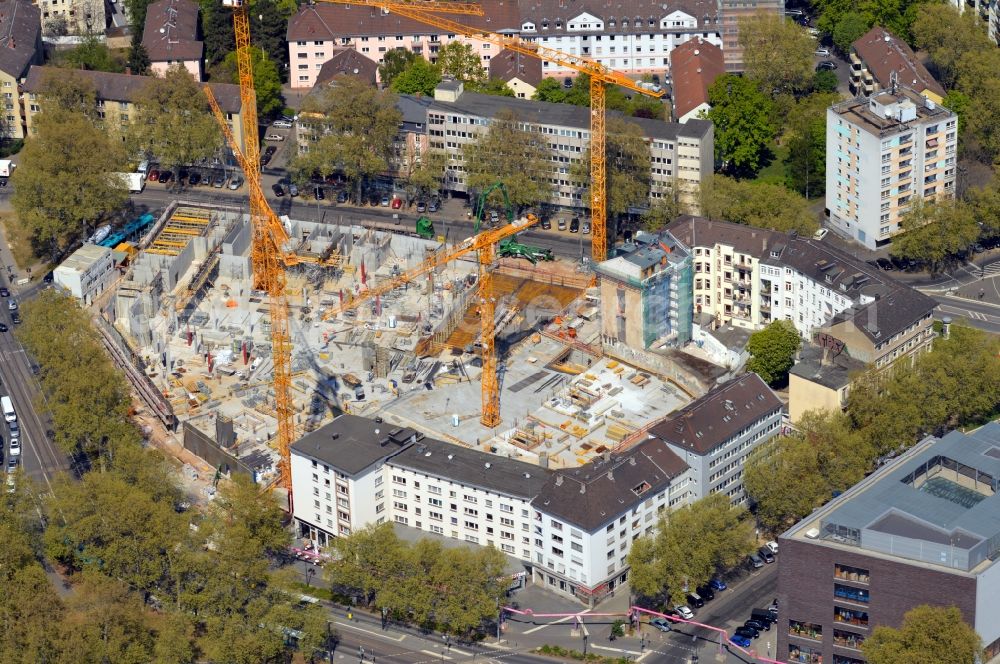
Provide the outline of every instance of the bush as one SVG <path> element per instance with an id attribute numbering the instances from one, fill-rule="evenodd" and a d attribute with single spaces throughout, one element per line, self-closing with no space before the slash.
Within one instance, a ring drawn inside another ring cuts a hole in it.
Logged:
<path id="1" fill-rule="evenodd" d="M 0 142 L 0 158 L 6 158 L 19 152 L 23 147 L 24 143 L 23 139 L 7 139 Z"/>

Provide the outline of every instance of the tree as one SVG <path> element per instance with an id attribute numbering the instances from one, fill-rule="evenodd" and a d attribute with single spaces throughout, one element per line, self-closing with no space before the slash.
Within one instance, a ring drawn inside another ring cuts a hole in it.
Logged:
<path id="1" fill-rule="evenodd" d="M 702 211 L 706 217 L 784 232 L 795 231 L 802 235 L 812 234 L 819 226 L 816 216 L 809 209 L 808 202 L 797 193 L 779 185 L 749 181 L 742 181 L 717 175 L 702 183 L 700 194 Z"/>
<path id="2" fill-rule="evenodd" d="M 531 132 L 519 127 L 519 117 L 513 112 L 505 109 L 498 112 L 486 131 L 480 134 L 474 142 L 467 143 L 463 149 L 463 157 L 467 174 L 467 182 L 470 187 L 481 190 L 499 181 L 505 184 L 512 206 L 521 207 L 536 204 L 540 201 L 548 198 L 548 187 L 545 182 L 548 156 L 545 146 Z"/>
<path id="3" fill-rule="evenodd" d="M 871 28 L 871 24 L 861 13 L 854 11 L 846 13 L 838 20 L 833 29 L 832 35 L 833 43 L 841 52 L 846 54 L 850 52 L 850 48 L 855 41 L 866 33 Z"/>
<path id="4" fill-rule="evenodd" d="M 121 206 L 129 198 L 125 183 L 113 174 L 120 170 L 124 159 L 119 146 L 81 114 L 51 108 L 36 117 L 37 135 L 27 142 L 22 153 L 21 165 L 11 177 L 15 189 L 12 202 L 18 221 L 28 232 L 36 245 L 48 248 L 53 257 L 85 233 L 107 211 Z M 53 186 L 57 183 L 73 182 L 73 186 Z"/>
<path id="5" fill-rule="evenodd" d="M 831 93 L 836 92 L 838 84 L 839 83 L 836 74 L 832 71 L 823 69 L 815 72 L 813 76 L 812 85 L 812 89 L 819 93 Z"/>
<path id="6" fill-rule="evenodd" d="M 786 181 L 787 186 L 809 198 L 822 195 L 825 189 L 826 139 L 826 109 L 839 99 L 838 95 L 817 93 L 799 100 L 789 112 L 784 140 L 788 143 L 788 156 L 785 161 Z M 816 74 L 832 74 L 832 72 L 821 71 Z"/>
<path id="7" fill-rule="evenodd" d="M 287 5 L 280 4 L 274 0 L 255 0 L 250 15 L 251 38 L 253 46 L 262 50 L 265 55 L 263 59 L 272 68 L 279 84 L 288 73 L 288 46 L 286 36 L 288 21 L 291 14 Z M 256 59 L 253 64 L 256 82 L 258 76 Z M 261 90 L 257 87 L 258 95 Z"/>
<path id="8" fill-rule="evenodd" d="M 317 170 L 323 173 L 341 171 L 354 184 L 359 198 L 364 179 L 385 172 L 388 168 L 394 142 L 402 116 L 396 106 L 396 95 L 388 91 L 380 91 L 354 77 L 338 76 L 318 94 L 309 95 L 303 102 L 302 111 L 317 115 L 317 119 L 299 120 L 313 127 L 320 136 L 309 152 L 295 157 L 288 168 L 311 173 Z"/>
<path id="9" fill-rule="evenodd" d="M 752 355 L 747 364 L 747 369 L 756 373 L 769 385 L 775 385 L 786 381 L 788 370 L 793 366 L 796 354 L 801 344 L 801 338 L 793 324 L 786 320 L 779 320 L 752 334 L 747 344 L 747 350 Z"/>
<path id="10" fill-rule="evenodd" d="M 59 54 L 56 61 L 57 66 L 78 69 L 120 73 L 124 71 L 124 64 L 119 57 L 110 50 L 106 44 L 91 35 L 86 37 L 79 46 Z"/>
<path id="11" fill-rule="evenodd" d="M 712 493 L 661 518 L 653 535 L 641 537 L 634 541 L 628 560 L 632 570 L 631 578 L 632 588 L 642 594 L 654 597 L 667 590 L 673 603 L 686 604 L 685 588 L 694 588 L 704 584 L 721 569 L 730 569 L 754 549 L 754 527 L 743 506 L 733 506 L 724 494 Z"/>
<path id="12" fill-rule="evenodd" d="M 44 102 L 44 107 L 50 110 L 54 108 L 70 112 L 82 114 L 92 121 L 97 120 L 96 89 L 91 80 L 83 77 L 76 71 L 53 68 L 45 68 L 40 83 L 39 93 Z"/>
<path id="13" fill-rule="evenodd" d="M 132 34 L 142 34 L 145 23 L 145 20 L 148 7 L 154 0 L 123 0 L 123 4 L 132 29 Z"/>
<path id="14" fill-rule="evenodd" d="M 651 183 L 651 166 L 649 151 L 642 129 L 637 125 L 618 118 L 609 118 L 606 127 L 606 152 L 608 212 L 614 216 L 624 215 L 631 207 L 644 207 L 648 205 Z M 571 168 L 571 175 L 582 187 L 585 192 L 584 198 L 589 199 L 591 182 L 590 177 L 590 167 L 591 155 L 589 147 L 583 158 Z"/>
<path id="15" fill-rule="evenodd" d="M 920 6 L 912 27 L 915 46 L 928 54 L 935 77 L 947 89 L 955 87 L 961 74 L 960 64 L 967 55 L 979 53 L 984 55 L 994 48 L 974 13 L 962 12 L 949 4 L 927 3 Z"/>
<path id="16" fill-rule="evenodd" d="M 808 88 L 812 78 L 814 41 L 804 28 L 778 14 L 760 12 L 739 17 L 739 43 L 742 48 L 746 77 L 758 84 L 764 94 L 773 96 L 778 94 L 799 92 Z"/>
<path id="17" fill-rule="evenodd" d="M 419 57 L 414 60 L 401 72 L 393 78 L 390 87 L 395 93 L 416 95 L 433 96 L 435 88 L 441 80 L 441 74 L 438 67 Z"/>
<path id="18" fill-rule="evenodd" d="M 485 94 L 508 97 L 515 97 L 515 93 L 506 82 L 498 78 L 490 78 L 483 84 L 477 87 L 476 91 Z"/>
<path id="19" fill-rule="evenodd" d="M 656 232 L 663 229 L 681 213 L 680 206 L 672 190 L 669 195 L 657 200 L 641 217 L 642 225 L 644 229 L 650 232 Z"/>
<path id="20" fill-rule="evenodd" d="M 948 91 L 942 102 L 942 106 L 952 111 L 956 114 L 958 121 L 958 128 L 960 140 L 964 136 L 967 119 L 968 110 L 971 104 L 971 100 L 968 95 L 958 90 L 953 89 Z"/>
<path id="21" fill-rule="evenodd" d="M 452 41 L 441 47 L 438 52 L 436 64 L 443 76 L 450 77 L 462 82 L 468 89 L 478 91 L 478 88 L 486 83 L 488 76 L 481 63 L 480 57 L 469 44 L 458 41 Z"/>
<path id="22" fill-rule="evenodd" d="M 900 224 L 902 233 L 894 238 L 889 252 L 895 256 L 928 264 L 932 272 L 937 272 L 945 262 L 959 252 L 967 249 L 978 240 L 980 230 L 971 207 L 962 201 L 952 200 L 930 200 L 918 199 L 904 215 Z"/>
<path id="23" fill-rule="evenodd" d="M 764 165 L 770 142 L 774 139 L 775 130 L 771 122 L 773 108 L 770 101 L 750 79 L 730 74 L 724 74 L 716 79 L 709 90 L 709 101 L 711 108 L 708 112 L 708 118 L 715 124 L 715 142 L 717 158 L 724 163 L 722 167 L 735 174 L 753 175 Z"/>
<path id="24" fill-rule="evenodd" d="M 413 63 L 422 57 L 405 48 L 395 48 L 387 51 L 383 56 L 383 60 L 378 69 L 380 82 L 386 86 L 390 86 L 398 75 L 403 73 Z"/>
<path id="25" fill-rule="evenodd" d="M 236 49 L 232 14 L 232 10 L 225 7 L 219 2 L 209 0 L 200 2 L 200 12 L 201 30 L 204 45 L 206 66 L 211 67 L 223 61 L 226 55 Z M 138 33 L 142 34 L 141 26 Z"/>
<path id="26" fill-rule="evenodd" d="M 900 627 L 877 626 L 861 647 L 867 661 L 871 664 L 933 664 L 946 661 L 953 664 L 974 664 L 979 661 L 982 654 L 982 643 L 978 634 L 963 618 L 961 610 L 954 605 L 946 607 L 932 606 L 924 604 L 916 607 L 907 612 Z"/>
<path id="27" fill-rule="evenodd" d="M 533 100 L 553 103 L 566 103 L 566 92 L 562 85 L 557 79 L 551 78 L 544 78 L 536 88 L 533 96 Z"/>
<path id="28" fill-rule="evenodd" d="M 181 64 L 169 67 L 164 77 L 152 78 L 147 82 L 136 101 L 137 117 L 131 125 L 131 132 L 136 143 L 145 151 L 159 156 L 162 165 L 172 169 L 209 157 L 222 145 L 222 135 L 199 84 Z"/>
<path id="29" fill-rule="evenodd" d="M 126 63 L 133 75 L 145 75 L 148 73 L 151 63 L 148 53 L 145 47 L 142 43 L 139 35 L 134 35 L 131 42 Z"/>
<path id="30" fill-rule="evenodd" d="M 439 150 L 431 150 L 424 153 L 420 162 L 409 171 L 408 183 L 415 189 L 418 196 L 425 196 L 437 193 L 441 187 L 448 158 L 446 154 Z"/>
<path id="31" fill-rule="evenodd" d="M 253 46 L 250 50 L 257 104 L 257 110 L 259 118 L 267 118 L 276 116 L 284 107 L 281 80 L 276 63 L 261 48 Z M 239 84 L 237 55 L 235 51 L 227 54 L 224 61 L 226 66 L 232 72 L 231 83 Z"/>
<path id="32" fill-rule="evenodd" d="M 975 218 L 982 226 L 981 237 L 988 238 L 1000 236 L 1000 180 L 995 179 L 984 187 L 970 189 L 966 194 L 967 203 L 971 206 Z"/>

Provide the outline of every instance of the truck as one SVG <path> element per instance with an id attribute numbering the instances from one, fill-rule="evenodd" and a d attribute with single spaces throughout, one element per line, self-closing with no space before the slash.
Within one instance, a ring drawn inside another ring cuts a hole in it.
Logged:
<path id="1" fill-rule="evenodd" d="M 421 216 L 416 222 L 415 231 L 418 236 L 425 239 L 434 239 L 434 227 L 432 222 L 427 216 Z"/>
<path id="2" fill-rule="evenodd" d="M 143 174 L 138 172 L 134 173 L 119 173 L 115 174 L 126 184 L 130 193 L 139 193 L 143 191 L 145 186 L 145 178 Z"/>
<path id="3" fill-rule="evenodd" d="M 0 160 L 0 177 L 10 177 L 14 171 L 16 167 L 15 163 L 8 159 L 3 159 L 5 160 Z"/>

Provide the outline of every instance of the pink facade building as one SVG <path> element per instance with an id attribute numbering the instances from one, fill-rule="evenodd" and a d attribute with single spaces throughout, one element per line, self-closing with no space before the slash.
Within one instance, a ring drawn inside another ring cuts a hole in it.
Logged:
<path id="1" fill-rule="evenodd" d="M 169 67 L 179 64 L 183 65 L 197 81 L 203 81 L 203 64 L 204 44 L 198 38 L 198 4 L 192 0 L 159 0 L 148 6 L 142 41 L 151 62 L 150 70 L 156 75 L 163 76 Z"/>

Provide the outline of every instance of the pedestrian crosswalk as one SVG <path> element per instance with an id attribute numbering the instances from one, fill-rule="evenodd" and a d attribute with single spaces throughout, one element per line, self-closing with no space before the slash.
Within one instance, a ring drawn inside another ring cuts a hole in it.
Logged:
<path id="1" fill-rule="evenodd" d="M 982 273 L 985 277 L 1000 276 L 1000 261 L 996 261 L 988 265 L 983 268 Z"/>

